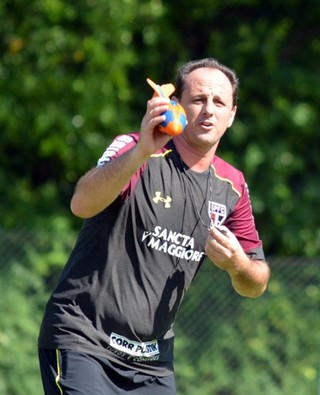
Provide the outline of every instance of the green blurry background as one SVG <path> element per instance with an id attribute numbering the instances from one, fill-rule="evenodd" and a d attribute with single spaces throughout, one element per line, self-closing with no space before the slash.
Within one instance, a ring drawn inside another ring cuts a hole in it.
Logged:
<path id="1" fill-rule="evenodd" d="M 172 82 L 177 67 L 187 60 L 212 56 L 235 69 L 240 79 L 240 98 L 236 122 L 226 135 L 219 148 L 219 154 L 244 172 L 248 181 L 257 224 L 273 273 L 268 292 L 257 301 L 238 297 L 232 290 L 227 277 L 207 261 L 189 292 L 176 325 L 176 372 L 179 395 L 319 395 L 320 335 L 320 273 L 319 269 L 320 243 L 319 177 L 320 171 L 319 139 L 320 72 L 320 2 L 296 0 L 275 1 L 245 0 L 144 1 L 140 0 L 1 0 L 0 8 L 0 281 L 0 395 L 42 395 L 36 355 L 36 340 L 44 305 L 75 240 L 81 221 L 72 216 L 69 210 L 70 198 L 78 177 L 94 165 L 115 134 L 138 130 L 151 90 L 145 81 L 148 76 L 159 83 Z"/>

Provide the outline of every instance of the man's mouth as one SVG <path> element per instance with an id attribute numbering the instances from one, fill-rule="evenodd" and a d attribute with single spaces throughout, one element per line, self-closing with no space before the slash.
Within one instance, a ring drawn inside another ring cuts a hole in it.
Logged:
<path id="1" fill-rule="evenodd" d="M 201 127 L 205 128 L 206 129 L 210 129 L 214 126 L 212 122 L 208 121 L 204 121 L 200 123 Z"/>

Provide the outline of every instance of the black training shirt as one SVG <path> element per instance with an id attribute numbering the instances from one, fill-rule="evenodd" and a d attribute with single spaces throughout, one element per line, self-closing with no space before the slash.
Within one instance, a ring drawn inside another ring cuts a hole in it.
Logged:
<path id="1" fill-rule="evenodd" d="M 39 337 L 39 346 L 45 348 L 64 348 L 104 356 L 117 363 L 159 376 L 170 374 L 173 368 L 173 323 L 184 295 L 205 257 L 204 247 L 210 225 L 226 225 L 236 236 L 247 254 L 256 259 L 264 259 L 263 249 L 255 227 L 248 191 L 242 173 L 215 155 L 210 170 L 200 174 L 191 170 L 183 163 L 175 149 L 173 142 L 169 142 L 167 146 L 155 153 L 136 173 L 117 199 L 101 213 L 84 221 L 76 244 L 47 305 Z M 137 142 L 138 134 L 119 135 L 107 149 L 99 161 L 97 166 L 107 166 L 109 161 L 129 150 Z"/>

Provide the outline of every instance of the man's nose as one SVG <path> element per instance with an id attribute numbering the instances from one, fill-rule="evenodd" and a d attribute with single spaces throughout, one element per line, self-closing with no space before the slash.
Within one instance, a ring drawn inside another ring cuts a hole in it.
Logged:
<path id="1" fill-rule="evenodd" d="M 211 116 L 212 115 L 214 114 L 214 104 L 211 100 L 207 100 L 204 104 L 204 113 Z"/>

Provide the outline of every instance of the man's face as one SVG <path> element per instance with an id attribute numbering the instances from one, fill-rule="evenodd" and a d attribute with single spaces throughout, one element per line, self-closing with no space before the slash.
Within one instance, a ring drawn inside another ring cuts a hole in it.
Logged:
<path id="1" fill-rule="evenodd" d="M 188 121 L 188 124 L 183 133 L 185 140 L 199 148 L 208 149 L 216 146 L 228 127 L 232 126 L 236 111 L 236 106 L 233 106 L 233 93 L 231 83 L 224 73 L 216 69 L 204 68 L 200 68 L 191 72 L 187 77 L 185 87 L 181 97 L 180 103 L 185 109 Z"/>

